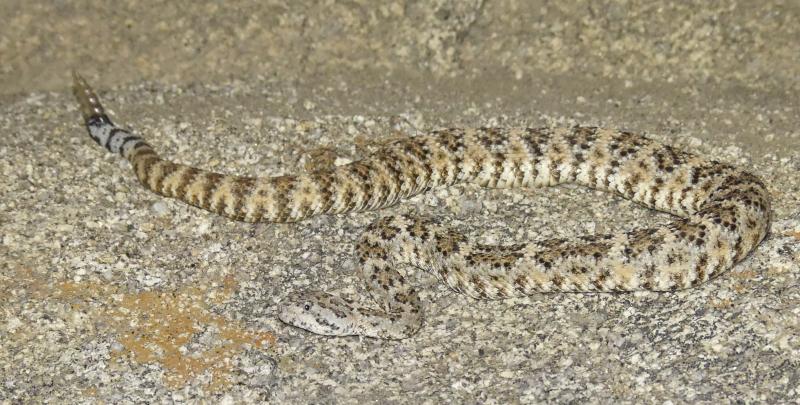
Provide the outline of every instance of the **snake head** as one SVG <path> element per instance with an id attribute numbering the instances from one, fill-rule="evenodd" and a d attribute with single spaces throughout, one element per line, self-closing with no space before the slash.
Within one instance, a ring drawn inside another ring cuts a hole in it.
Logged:
<path id="1" fill-rule="evenodd" d="M 355 310 L 350 302 L 330 294 L 319 291 L 308 291 L 291 295 L 282 301 L 278 317 L 284 323 L 318 334 L 332 336 L 344 336 L 357 335 Z"/>

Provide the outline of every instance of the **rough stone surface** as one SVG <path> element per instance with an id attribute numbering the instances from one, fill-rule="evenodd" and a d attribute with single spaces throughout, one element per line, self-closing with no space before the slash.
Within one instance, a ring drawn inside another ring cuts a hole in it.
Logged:
<path id="1" fill-rule="evenodd" d="M 0 402 L 269 401 L 275 403 L 393 403 L 662 402 L 791 402 L 800 398 L 800 97 L 800 6 L 796 1 L 734 2 L 603 1 L 586 3 L 532 1 L 316 2 L 175 1 L 158 6 L 136 1 L 98 2 L 9 1 L 0 8 L 0 213 Z M 593 124 L 645 132 L 662 141 L 752 169 L 766 180 L 774 197 L 774 225 L 764 245 L 730 273 L 702 287 L 673 294 L 554 294 L 504 301 L 477 302 L 449 291 L 428 274 L 414 275 L 428 308 L 425 326 L 415 338 L 397 342 L 319 337 L 285 326 L 275 319 L 278 302 L 290 292 L 312 285 L 359 295 L 350 252 L 359 230 L 382 214 L 417 211 L 442 217 L 488 243 L 595 232 L 612 232 L 663 221 L 667 217 L 601 193 L 572 186 L 541 190 L 483 190 L 468 185 L 435 191 L 381 212 L 317 218 L 297 224 L 239 224 L 148 193 L 134 180 L 128 164 L 98 148 L 86 135 L 68 88 L 70 67 L 79 69 L 98 89 L 116 121 L 146 136 L 165 156 L 210 169 L 243 174 L 277 174 L 359 158 L 381 140 L 452 125 Z"/>

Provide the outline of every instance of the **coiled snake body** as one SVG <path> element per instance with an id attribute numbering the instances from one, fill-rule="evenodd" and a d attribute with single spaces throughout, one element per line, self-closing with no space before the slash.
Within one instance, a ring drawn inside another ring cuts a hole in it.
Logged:
<path id="1" fill-rule="evenodd" d="M 279 318 L 284 322 L 322 335 L 357 335 L 399 340 L 412 335 L 422 326 L 422 305 L 415 290 L 396 268 L 404 263 L 431 271 L 454 290 L 478 299 L 495 299 L 553 291 L 599 292 L 644 290 L 669 291 L 693 287 L 725 272 L 751 252 L 767 234 L 770 222 L 770 198 L 764 184 L 756 176 L 727 164 L 701 158 L 628 132 L 587 127 L 559 128 L 499 128 L 447 129 L 391 142 L 369 157 L 353 163 L 306 174 L 269 177 L 241 177 L 214 173 L 164 160 L 142 138 L 112 124 L 88 83 L 75 73 L 74 91 L 91 138 L 111 152 L 119 153 L 131 163 L 140 183 L 154 192 L 236 220 L 276 222 L 298 221 L 312 216 L 380 209 L 436 187 L 471 181 L 485 187 L 540 187 L 574 183 L 615 193 L 653 209 L 671 213 L 677 218 L 663 226 L 615 234 L 535 241 L 503 246 L 477 244 L 465 235 L 433 219 L 404 215 L 384 217 L 367 227 L 357 244 L 358 272 L 377 306 L 365 306 L 327 293 L 315 291 L 299 293 L 283 300 Z"/>

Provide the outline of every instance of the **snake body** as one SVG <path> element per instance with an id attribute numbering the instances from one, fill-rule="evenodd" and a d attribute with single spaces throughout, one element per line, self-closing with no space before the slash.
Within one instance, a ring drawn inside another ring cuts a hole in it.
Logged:
<path id="1" fill-rule="evenodd" d="M 390 142 L 369 157 L 345 165 L 304 174 L 267 177 L 241 177 L 210 172 L 162 159 L 144 139 L 112 124 L 90 86 L 75 73 L 73 89 L 91 138 L 111 152 L 120 154 L 131 163 L 139 182 L 152 191 L 236 220 L 276 222 L 300 221 L 315 215 L 377 210 L 436 187 L 472 182 L 485 187 L 541 187 L 572 183 L 615 193 L 650 208 L 671 213 L 676 218 L 665 225 L 615 234 L 544 240 L 502 246 L 474 243 L 464 234 L 434 219 L 408 215 L 383 217 L 366 228 L 355 247 L 359 275 L 377 305 L 364 305 L 320 291 L 301 292 L 283 300 L 279 318 L 284 322 L 318 334 L 339 336 L 358 335 L 391 339 L 409 338 L 422 326 L 422 306 L 416 290 L 396 268 L 405 264 L 431 271 L 453 290 L 478 299 L 496 299 L 546 292 L 672 291 L 696 286 L 725 272 L 755 249 L 768 232 L 770 221 L 770 197 L 764 183 L 751 173 L 725 163 L 706 159 L 628 132 L 581 126 L 569 128 L 504 128 L 446 129 Z"/>

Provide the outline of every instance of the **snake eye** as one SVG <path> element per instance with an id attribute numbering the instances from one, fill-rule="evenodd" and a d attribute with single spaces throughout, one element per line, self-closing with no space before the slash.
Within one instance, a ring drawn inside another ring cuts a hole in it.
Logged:
<path id="1" fill-rule="evenodd" d="M 303 308 L 305 311 L 309 311 L 311 307 L 311 305 L 307 303 L 306 303 Z"/>

